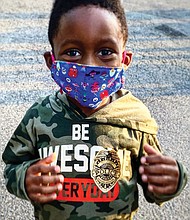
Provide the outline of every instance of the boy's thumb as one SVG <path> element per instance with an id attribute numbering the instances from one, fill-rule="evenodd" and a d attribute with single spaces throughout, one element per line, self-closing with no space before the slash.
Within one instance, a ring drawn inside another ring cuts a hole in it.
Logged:
<path id="1" fill-rule="evenodd" d="M 45 158 L 40 160 L 39 163 L 44 164 L 50 164 L 55 161 L 56 157 L 56 153 L 52 153 L 52 154 Z"/>
<path id="2" fill-rule="evenodd" d="M 161 153 L 159 152 L 151 146 L 147 144 L 145 146 L 144 144 L 144 149 L 147 154 L 150 155 L 156 155 Z"/>

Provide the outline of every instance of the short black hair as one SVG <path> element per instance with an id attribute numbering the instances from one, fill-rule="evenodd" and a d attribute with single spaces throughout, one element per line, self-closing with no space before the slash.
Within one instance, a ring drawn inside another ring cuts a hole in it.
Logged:
<path id="1" fill-rule="evenodd" d="M 120 0 L 55 0 L 51 13 L 49 22 L 48 35 L 49 41 L 53 49 L 53 39 L 57 34 L 59 30 L 59 27 L 60 21 L 63 15 L 64 15 L 71 10 L 78 7 L 83 6 L 94 5 L 107 10 L 115 14 L 115 15 L 120 23 L 121 27 L 121 31 L 123 35 L 124 43 L 126 43 L 128 38 L 128 30 L 127 25 L 124 8 L 122 6 Z"/>

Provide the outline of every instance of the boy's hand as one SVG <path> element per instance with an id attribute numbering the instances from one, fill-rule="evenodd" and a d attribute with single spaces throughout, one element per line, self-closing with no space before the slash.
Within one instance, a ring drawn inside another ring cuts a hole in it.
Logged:
<path id="1" fill-rule="evenodd" d="M 59 175 L 60 171 L 60 167 L 58 166 L 50 166 L 50 165 L 55 159 L 55 154 L 53 154 L 41 160 L 34 164 L 29 167 L 26 173 L 25 183 L 26 185 L 26 190 L 29 197 L 32 201 L 35 201 L 40 203 L 44 203 L 52 201 L 56 199 L 57 197 L 57 192 L 62 190 L 62 184 L 64 180 L 64 179 L 63 175 Z"/>
<path id="2" fill-rule="evenodd" d="M 178 186 L 179 176 L 179 171 L 177 163 L 173 158 L 166 156 L 165 156 L 158 152 L 149 145 L 145 145 L 144 148 L 145 152 L 148 154 L 146 157 L 142 157 L 141 160 L 141 164 L 142 164 L 139 169 L 139 173 L 141 174 L 142 181 L 148 183 L 148 190 L 153 193 L 158 195 L 161 194 L 165 195 L 168 194 L 174 194 L 176 191 Z"/>

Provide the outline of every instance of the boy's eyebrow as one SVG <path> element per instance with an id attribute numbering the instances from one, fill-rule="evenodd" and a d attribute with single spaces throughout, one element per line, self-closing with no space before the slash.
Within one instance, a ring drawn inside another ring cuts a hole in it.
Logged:
<path id="1" fill-rule="evenodd" d="M 81 41 L 80 41 L 77 39 L 64 39 L 63 41 L 62 39 L 61 46 L 63 46 L 67 44 L 74 43 L 80 45 L 81 45 Z"/>
<path id="2" fill-rule="evenodd" d="M 110 43 L 113 45 L 118 46 L 118 40 L 112 37 L 108 37 L 106 38 L 102 38 L 96 42 L 99 44 Z"/>
<path id="3" fill-rule="evenodd" d="M 118 47 L 118 40 L 112 37 L 105 37 L 107 38 L 103 38 L 97 39 L 96 43 L 97 45 L 102 44 L 111 43 L 112 45 L 113 46 Z M 64 46 L 68 44 L 76 44 L 80 46 L 83 46 L 83 42 L 75 38 L 71 39 L 73 38 L 69 39 L 65 39 L 62 41 L 60 46 Z"/>

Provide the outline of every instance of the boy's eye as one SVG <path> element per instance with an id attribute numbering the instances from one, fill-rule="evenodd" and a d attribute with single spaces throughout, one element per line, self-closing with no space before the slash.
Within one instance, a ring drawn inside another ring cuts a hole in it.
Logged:
<path id="1" fill-rule="evenodd" d="M 80 56 L 80 54 L 78 50 L 73 49 L 73 50 L 66 51 L 65 54 L 71 57 Z"/>
<path id="2" fill-rule="evenodd" d="M 109 49 L 102 49 L 101 52 L 100 50 L 98 54 L 102 56 L 108 56 L 112 54 L 114 52 Z"/>

